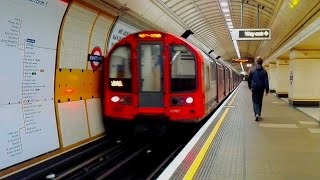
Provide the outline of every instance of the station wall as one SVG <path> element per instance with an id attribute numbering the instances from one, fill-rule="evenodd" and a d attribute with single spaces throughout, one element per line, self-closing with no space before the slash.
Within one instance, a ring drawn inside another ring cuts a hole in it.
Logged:
<path id="1" fill-rule="evenodd" d="M 102 66 L 104 58 L 112 45 L 130 33 L 141 30 L 125 22 L 116 16 L 104 10 L 99 9 L 83 1 L 42 1 L 30 1 L 6 0 L 1 2 L 0 13 L 0 51 L 3 56 L 0 63 L 7 64 L 0 69 L 1 96 L 0 101 L 0 158 L 0 177 L 22 168 L 39 162 L 43 160 L 68 151 L 103 136 L 105 131 L 102 119 L 102 106 L 101 102 L 102 88 Z"/>
<path id="2" fill-rule="evenodd" d="M 67 147 L 98 135 L 104 132 L 101 109 L 102 71 L 101 64 L 104 62 L 94 62 L 88 61 L 89 54 L 104 57 L 106 54 L 106 47 L 111 27 L 112 27 L 115 17 L 96 11 L 78 3 L 71 3 L 67 11 L 63 22 L 61 26 L 59 43 L 58 44 L 58 53 L 56 70 L 55 93 L 55 100 L 57 117 L 57 121 L 60 128 L 58 128 L 60 135 L 60 143 L 61 147 Z M 91 116 L 95 113 L 100 114 L 100 116 Z M 95 132 L 94 135 L 90 132 Z"/>

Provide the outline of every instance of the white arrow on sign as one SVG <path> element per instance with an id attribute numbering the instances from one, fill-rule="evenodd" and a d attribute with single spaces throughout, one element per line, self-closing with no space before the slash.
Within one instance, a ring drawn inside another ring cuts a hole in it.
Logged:
<path id="1" fill-rule="evenodd" d="M 265 36 L 268 36 L 269 34 L 268 30 L 267 32 L 266 30 L 264 33 Z"/>

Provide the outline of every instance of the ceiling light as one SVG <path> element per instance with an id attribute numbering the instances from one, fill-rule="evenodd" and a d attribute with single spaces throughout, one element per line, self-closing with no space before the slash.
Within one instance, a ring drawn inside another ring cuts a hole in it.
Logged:
<path id="1" fill-rule="evenodd" d="M 225 12 L 229 12 L 229 8 L 223 8 L 222 11 Z"/>
<path id="2" fill-rule="evenodd" d="M 222 7 L 224 7 L 228 6 L 228 3 L 226 2 L 222 2 L 220 3 Z"/>
<path id="3" fill-rule="evenodd" d="M 232 22 L 227 22 L 228 27 L 229 26 L 232 26 Z"/>
<path id="4" fill-rule="evenodd" d="M 231 25 L 228 26 L 229 29 L 233 29 L 234 27 Z"/>
<path id="5" fill-rule="evenodd" d="M 231 15 L 229 14 L 225 14 L 225 16 L 229 17 Z"/>
<path id="6" fill-rule="evenodd" d="M 241 67 L 243 72 L 244 72 L 244 70 L 242 62 L 240 62 Z"/>
<path id="7" fill-rule="evenodd" d="M 231 21 L 231 18 L 226 18 L 226 21 Z"/>
<path id="8" fill-rule="evenodd" d="M 239 59 L 241 58 L 239 48 L 236 40 L 233 40 L 233 42 L 237 55 Z"/>

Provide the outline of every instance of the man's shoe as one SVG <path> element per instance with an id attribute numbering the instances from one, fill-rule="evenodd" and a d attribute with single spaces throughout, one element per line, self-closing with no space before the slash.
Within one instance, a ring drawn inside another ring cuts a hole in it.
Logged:
<path id="1" fill-rule="evenodd" d="M 255 121 L 259 121 L 259 116 L 260 115 L 256 114 L 256 118 Z"/>

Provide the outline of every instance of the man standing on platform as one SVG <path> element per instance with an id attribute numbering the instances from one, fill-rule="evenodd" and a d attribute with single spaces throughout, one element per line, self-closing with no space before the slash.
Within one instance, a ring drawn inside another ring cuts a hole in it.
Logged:
<path id="1" fill-rule="evenodd" d="M 256 61 L 256 65 L 250 72 L 248 79 L 248 85 L 252 92 L 252 95 L 253 107 L 255 115 L 255 121 L 259 121 L 260 115 L 261 117 L 262 103 L 264 91 L 265 89 L 266 96 L 267 96 L 269 92 L 269 88 L 268 75 L 266 71 L 262 66 L 262 64 L 263 60 L 259 57 L 257 57 L 255 61 Z"/>

